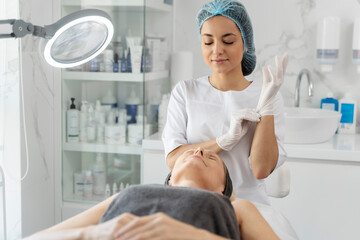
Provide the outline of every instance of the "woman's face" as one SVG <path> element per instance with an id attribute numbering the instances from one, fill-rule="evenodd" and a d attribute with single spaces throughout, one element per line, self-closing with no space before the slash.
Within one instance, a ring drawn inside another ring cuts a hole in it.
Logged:
<path id="1" fill-rule="evenodd" d="M 225 167 L 223 162 L 219 156 L 213 152 L 209 150 L 205 150 L 199 147 L 199 148 L 186 151 L 177 159 L 174 166 L 169 184 L 176 186 L 181 186 L 183 181 L 191 181 L 197 184 L 199 188 L 204 189 L 222 194 L 225 187 Z"/>
<path id="2" fill-rule="evenodd" d="M 226 17 L 219 15 L 206 20 L 203 24 L 201 31 L 201 47 L 204 60 L 214 73 L 228 73 L 237 68 L 241 68 L 241 62 L 243 57 L 243 53 L 244 47 L 242 38 L 241 33 L 236 24 L 230 19 Z"/>

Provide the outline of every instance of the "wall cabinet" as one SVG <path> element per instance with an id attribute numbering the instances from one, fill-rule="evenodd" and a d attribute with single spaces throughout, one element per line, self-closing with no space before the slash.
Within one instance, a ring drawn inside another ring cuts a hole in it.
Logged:
<path id="1" fill-rule="evenodd" d="M 300 239 L 318 240 L 321 239 L 333 240 L 338 239 L 356 239 L 359 235 L 358 227 L 360 220 L 360 161 L 354 162 L 292 158 L 286 160 L 291 171 L 291 187 L 290 194 L 284 199 L 272 199 L 272 205 L 283 213 L 288 218 Z"/>
<path id="2" fill-rule="evenodd" d="M 104 10 L 111 16 L 114 24 L 115 31 L 112 43 L 103 53 L 93 60 L 80 66 L 70 69 L 62 70 L 62 166 L 61 174 L 62 182 L 62 220 L 74 215 L 105 199 L 107 195 L 112 194 L 134 184 L 142 184 L 142 139 L 157 132 L 157 124 L 158 108 L 163 94 L 167 94 L 170 90 L 169 67 L 169 57 L 171 49 L 172 35 L 172 6 L 165 3 L 161 0 L 105 0 L 101 1 L 89 0 L 62 0 L 62 16 L 81 9 L 92 8 Z M 70 98 L 75 98 L 74 102 L 78 111 L 78 136 L 69 133 L 75 128 L 69 128 L 72 122 L 69 118 L 69 109 L 71 105 Z M 141 63 L 139 69 L 135 69 L 134 60 L 137 56 Z M 139 55 L 135 56 L 133 45 L 140 46 Z M 127 64 L 122 67 L 122 63 Z"/>

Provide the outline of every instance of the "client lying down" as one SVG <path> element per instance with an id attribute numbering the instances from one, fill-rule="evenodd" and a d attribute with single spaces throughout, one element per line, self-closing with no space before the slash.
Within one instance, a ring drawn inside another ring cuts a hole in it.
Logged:
<path id="1" fill-rule="evenodd" d="M 155 239 L 222 239 L 226 238 L 239 239 L 279 239 L 251 202 L 244 200 L 238 200 L 231 202 L 229 198 L 232 192 L 232 184 L 226 166 L 218 155 L 210 151 L 199 148 L 184 152 L 176 161 L 172 173 L 168 175 L 167 185 L 139 185 L 128 188 L 102 202 L 90 209 L 53 227 L 32 235 L 27 239 Z"/>

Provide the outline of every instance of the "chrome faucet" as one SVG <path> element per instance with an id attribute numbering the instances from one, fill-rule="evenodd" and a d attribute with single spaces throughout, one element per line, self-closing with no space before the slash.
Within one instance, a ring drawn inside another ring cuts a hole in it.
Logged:
<path id="1" fill-rule="evenodd" d="M 307 78 L 308 82 L 308 95 L 309 97 L 313 95 L 313 86 L 312 81 L 310 77 L 310 71 L 307 69 L 302 69 L 299 74 L 297 80 L 295 90 L 295 107 L 299 107 L 300 103 L 300 87 L 302 76 L 305 74 Z"/>

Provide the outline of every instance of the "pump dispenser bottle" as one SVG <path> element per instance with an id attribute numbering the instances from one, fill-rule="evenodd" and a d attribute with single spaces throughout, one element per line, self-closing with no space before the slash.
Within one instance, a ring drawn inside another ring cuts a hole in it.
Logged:
<path id="1" fill-rule="evenodd" d="M 72 104 L 71 102 L 70 108 L 71 109 L 67 110 L 67 141 L 70 142 L 79 142 L 79 112 L 76 108 L 75 103 L 74 105 L 75 98 L 71 98 Z"/>
<path id="2" fill-rule="evenodd" d="M 324 72 L 331 72 L 333 69 L 333 65 L 337 63 L 338 59 L 339 52 L 340 36 L 340 18 L 336 17 L 325 17 L 318 23 L 317 44 L 317 59 L 319 64 L 321 64 L 321 70 Z"/>
<path id="3" fill-rule="evenodd" d="M 353 64 L 357 65 L 357 70 L 359 74 L 360 72 L 360 18 L 357 18 L 354 23 L 353 34 L 353 47 Z"/>

